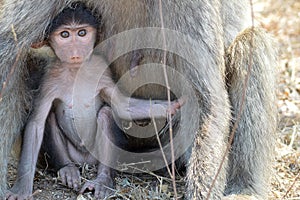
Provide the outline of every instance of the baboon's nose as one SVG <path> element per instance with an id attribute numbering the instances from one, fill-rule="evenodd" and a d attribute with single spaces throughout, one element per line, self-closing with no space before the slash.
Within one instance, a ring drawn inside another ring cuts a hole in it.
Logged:
<path id="1" fill-rule="evenodd" d="M 81 61 L 81 57 L 79 56 L 72 56 L 71 59 L 72 62 L 80 62 Z"/>

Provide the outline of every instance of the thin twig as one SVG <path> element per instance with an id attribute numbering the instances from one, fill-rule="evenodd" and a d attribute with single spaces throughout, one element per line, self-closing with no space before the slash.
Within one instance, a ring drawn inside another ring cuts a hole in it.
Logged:
<path id="1" fill-rule="evenodd" d="M 252 0 L 249 0 L 250 2 L 251 11 L 252 23 L 251 27 L 252 31 L 251 30 L 250 47 L 250 55 L 249 53 L 250 60 L 247 71 L 247 74 L 245 78 L 244 84 L 243 93 L 241 101 L 241 105 L 235 122 L 230 135 L 229 141 L 227 146 L 223 157 L 216 174 L 210 187 L 206 198 L 207 200 L 209 199 L 212 192 L 212 190 L 221 171 L 225 161 L 226 157 L 227 153 L 228 154 L 234 139 L 235 134 L 242 116 L 242 114 L 245 104 L 246 92 L 250 75 L 253 65 L 253 51 L 254 37 L 253 32 L 254 34 L 254 15 L 253 4 Z"/>
<path id="2" fill-rule="evenodd" d="M 41 191 L 43 190 L 37 190 L 33 192 L 28 199 L 31 199 L 35 196 L 43 192 Z"/>
<path id="3" fill-rule="evenodd" d="M 152 102 L 150 101 L 151 106 L 150 107 L 150 113 L 153 123 L 157 139 L 160 149 L 162 153 L 163 158 L 168 172 L 171 178 L 173 177 L 171 176 L 173 176 L 169 167 L 168 164 L 163 148 L 161 141 L 159 137 L 159 135 L 156 122 L 154 117 L 152 113 Z"/>
<path id="4" fill-rule="evenodd" d="M 295 141 L 297 132 L 297 126 L 294 126 L 293 129 L 293 133 L 292 134 L 290 143 L 288 147 L 291 149 L 293 148 L 293 145 Z"/>
<path id="5" fill-rule="evenodd" d="M 288 194 L 292 189 L 295 185 L 297 181 L 300 177 L 300 172 L 299 172 L 296 177 L 295 179 L 285 194 L 282 198 L 282 200 L 286 198 Z"/>
<path id="6" fill-rule="evenodd" d="M 12 23 L 11 27 L 14 38 L 14 41 L 17 42 L 18 40 L 17 39 L 17 35 L 13 24 Z"/>
<path id="7" fill-rule="evenodd" d="M 8 85 L 11 78 L 15 71 L 17 64 L 19 61 L 22 49 L 22 48 L 23 47 L 19 48 L 18 49 L 17 55 L 15 61 L 12 66 L 9 73 L 6 78 L 6 79 L 2 84 L 2 88 L 0 92 L 0 102 L 2 102 L 3 98 L 3 92 L 4 94 L 6 87 L 7 89 L 7 85 Z M 17 44 L 17 35 L 15 31 L 13 24 L 11 27 L 14 38 L 15 43 Z"/>
<path id="8" fill-rule="evenodd" d="M 167 89 L 168 105 L 169 109 L 168 116 L 169 121 L 170 119 L 169 125 L 170 143 L 171 149 L 172 165 L 171 163 L 172 169 L 172 177 L 171 177 L 173 180 L 173 187 L 175 199 L 178 199 L 177 191 L 176 187 L 175 174 L 175 155 L 174 151 L 173 134 L 173 128 L 171 114 L 171 97 L 169 81 L 168 79 L 166 67 L 167 49 L 166 41 L 166 37 L 164 29 L 164 22 L 162 5 L 162 1 L 160 0 L 159 1 L 159 7 L 161 23 L 161 28 L 162 32 L 164 49 L 163 60 L 163 65 L 164 75 Z"/>
<path id="9" fill-rule="evenodd" d="M 142 168 L 138 168 L 133 166 L 128 166 L 132 169 L 138 171 L 142 173 L 144 173 L 152 176 L 158 179 L 158 180 L 163 179 L 165 181 L 172 182 L 173 180 L 169 178 L 162 176 L 156 174 L 151 171 L 140 169 Z M 180 182 L 179 180 L 178 182 Z"/>

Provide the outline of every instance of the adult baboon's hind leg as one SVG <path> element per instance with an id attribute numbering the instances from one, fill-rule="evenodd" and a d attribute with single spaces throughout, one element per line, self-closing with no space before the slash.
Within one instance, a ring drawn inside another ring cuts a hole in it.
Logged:
<path id="1" fill-rule="evenodd" d="M 239 35 L 228 49 L 226 65 L 228 73 L 228 89 L 233 111 L 234 122 L 238 124 L 229 158 L 229 168 L 227 182 L 227 186 L 225 191 L 225 195 L 240 194 L 255 196 L 259 199 L 265 199 L 267 192 L 271 169 L 270 169 L 273 158 L 273 152 L 275 140 L 276 123 L 275 92 L 276 52 L 272 40 L 263 30 L 256 28 L 248 28 Z"/>
<path id="2" fill-rule="evenodd" d="M 230 121 L 230 108 L 226 89 L 223 81 L 215 81 L 214 84 L 215 89 L 210 91 L 209 93 L 205 93 L 207 101 L 203 98 L 200 105 L 203 112 L 199 113 L 200 121 L 200 129 L 197 133 L 193 144 L 191 153 L 188 164 L 186 177 L 187 183 L 187 191 L 185 195 L 185 199 L 208 199 L 221 199 L 224 194 L 225 185 L 226 181 L 227 159 L 225 152 L 227 144 Z M 224 156 L 226 156 L 223 163 L 222 160 Z M 214 91 L 218 91 L 218 96 Z M 215 177 L 217 173 L 219 177 Z M 212 73 L 210 77 L 213 77 Z M 222 168 L 218 168 L 222 165 Z"/>
<path id="3" fill-rule="evenodd" d="M 13 140 L 20 132 L 26 118 L 26 113 L 25 111 L 28 104 L 29 94 L 25 83 L 27 70 L 24 61 L 30 45 L 35 42 L 44 38 L 45 29 L 53 18 L 69 1 L 62 1 L 40 0 L 31 1 L 23 0 L 8 0 L 2 2 L 0 21 L 0 91 L 1 95 L 0 102 L 0 136 L 1 134 L 0 143 L 0 199 L 3 199 L 6 189 L 6 181 L 8 157 Z"/>

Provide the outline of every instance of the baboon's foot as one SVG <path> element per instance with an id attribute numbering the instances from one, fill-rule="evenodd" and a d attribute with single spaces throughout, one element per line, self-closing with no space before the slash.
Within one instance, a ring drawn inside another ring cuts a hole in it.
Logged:
<path id="1" fill-rule="evenodd" d="M 80 180 L 80 173 L 78 168 L 74 165 L 69 165 L 64 167 L 59 170 L 59 175 L 61 179 L 62 183 L 70 188 L 72 188 L 77 191 L 79 190 Z"/>

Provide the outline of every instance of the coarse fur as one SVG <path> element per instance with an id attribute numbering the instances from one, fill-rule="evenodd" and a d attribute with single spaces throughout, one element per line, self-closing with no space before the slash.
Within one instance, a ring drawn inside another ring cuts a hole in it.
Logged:
<path id="1" fill-rule="evenodd" d="M 194 142 L 190 152 L 185 157 L 187 169 L 186 179 L 187 183 L 186 199 L 205 199 L 214 177 L 224 155 L 230 131 L 242 105 L 244 104 L 243 111 L 228 160 L 224 163 L 211 195 L 211 199 L 221 199 L 224 195 L 237 194 L 253 195 L 263 200 L 267 193 L 268 177 L 272 160 L 276 125 L 274 103 L 276 54 L 270 38 L 262 31 L 258 29 L 244 29 L 247 24 L 245 16 L 251 16 L 247 8 L 250 6 L 247 0 L 240 1 L 202 0 L 191 1 L 173 0 L 164 0 L 162 4 L 164 24 L 166 28 L 178 31 L 189 36 L 191 40 L 197 41 L 197 46 L 186 38 L 181 42 L 199 50 L 195 52 L 200 64 L 193 67 L 183 59 L 171 53 L 167 54 L 167 65 L 173 67 L 191 80 L 192 86 L 197 93 L 200 113 L 190 110 L 190 119 L 184 120 L 183 126 L 177 131 L 182 134 L 188 133 L 198 127 L 194 137 Z M 27 77 L 28 66 L 25 61 L 31 44 L 44 38 L 49 24 L 58 13 L 72 2 L 72 0 L 59 1 L 41 0 L 30 1 L 24 0 L 6 0 L 4 4 L 0 24 L 0 65 L 1 83 L 8 83 L 1 91 L 2 97 L 0 108 L 1 139 L 0 144 L 0 159 L 3 163 L 0 167 L 0 192 L 2 196 L 6 189 L 7 158 L 13 140 L 23 126 L 26 119 L 26 109 L 30 99 L 30 94 L 24 82 Z M 100 29 L 99 42 L 123 31 L 135 28 L 146 27 L 161 27 L 158 1 L 134 0 L 83 0 L 89 8 L 94 9 L 95 13 L 101 16 L 103 23 Z M 166 91 L 157 86 L 149 85 L 136 90 L 133 96 L 147 98 L 157 98 L 166 99 Z M 117 59 L 110 68 L 117 80 L 129 69 L 131 58 L 129 53 Z M 143 57 L 141 64 L 152 62 L 160 63 L 163 58 L 162 50 L 141 50 Z M 139 74 L 132 79 L 126 78 L 121 86 L 123 91 L 130 91 L 134 88 L 136 83 L 145 78 L 145 74 Z M 247 85 L 244 84 L 251 58 L 253 58 L 253 65 Z M 199 124 L 194 124 L 191 119 L 199 119 Z M 254 44 L 252 49 L 250 43 L 253 34 Z M 242 98 L 246 86 L 246 99 Z M 227 55 L 226 66 L 224 56 Z"/>

